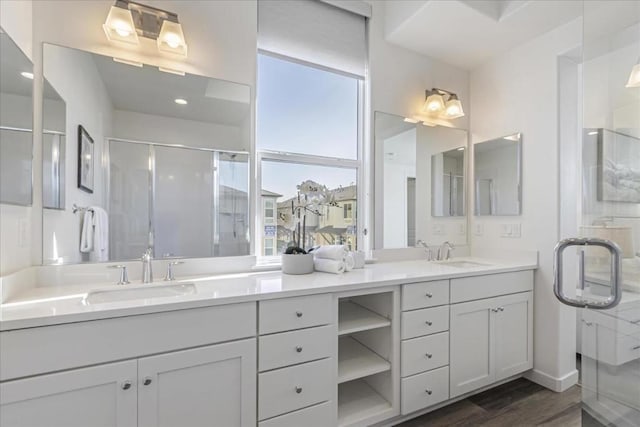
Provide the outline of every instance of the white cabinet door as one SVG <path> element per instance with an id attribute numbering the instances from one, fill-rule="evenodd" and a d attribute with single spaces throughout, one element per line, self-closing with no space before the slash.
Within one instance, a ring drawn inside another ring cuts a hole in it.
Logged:
<path id="1" fill-rule="evenodd" d="M 256 426 L 256 339 L 240 341 L 204 347 L 145 358 L 138 359 L 139 385 L 138 419 L 140 427 L 175 427 L 222 426 L 226 427 L 243 426 Z"/>
<path id="2" fill-rule="evenodd" d="M 493 383 L 495 379 L 494 357 L 492 348 L 495 317 L 492 311 L 495 305 L 492 299 L 452 305 L 450 309 L 450 397 L 452 398 Z"/>
<path id="3" fill-rule="evenodd" d="M 136 384 L 137 372 L 137 361 L 127 361 L 73 370 L 64 372 L 5 382 L 0 385 L 0 426 L 5 427 L 104 427 L 114 427 L 137 426 L 137 396 Z"/>
<path id="4" fill-rule="evenodd" d="M 495 353 L 496 381 L 502 380 L 532 368 L 533 364 L 533 330 L 532 325 L 533 301 L 532 292 L 525 292 L 493 299 L 498 311 L 494 313 L 496 319 L 495 324 Z"/>

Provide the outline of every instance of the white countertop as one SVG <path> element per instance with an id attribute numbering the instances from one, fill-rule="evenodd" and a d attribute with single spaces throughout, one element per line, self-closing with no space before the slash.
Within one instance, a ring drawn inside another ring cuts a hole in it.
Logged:
<path id="1" fill-rule="evenodd" d="M 123 289 L 134 286 L 147 287 L 156 284 L 133 284 L 122 286 L 106 284 L 96 285 L 50 286 L 35 287 L 18 294 L 0 306 L 0 331 L 102 319 L 243 302 L 329 292 L 337 292 L 394 285 L 411 282 L 445 279 L 535 269 L 538 264 L 525 261 L 509 261 L 478 258 L 455 258 L 485 264 L 466 268 L 454 267 L 422 260 L 369 264 L 363 269 L 354 270 L 343 274 L 314 273 L 300 276 L 285 275 L 280 272 L 254 272 L 181 278 L 173 283 L 195 283 L 197 293 L 181 296 L 131 300 L 88 305 L 83 304 L 83 299 L 89 291 L 108 289 Z M 158 287 L 168 282 L 157 282 Z"/>

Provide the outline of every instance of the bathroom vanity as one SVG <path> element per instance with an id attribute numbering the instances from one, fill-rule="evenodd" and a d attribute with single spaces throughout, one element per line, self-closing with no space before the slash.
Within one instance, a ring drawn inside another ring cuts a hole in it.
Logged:
<path id="1" fill-rule="evenodd" d="M 185 279 L 177 285 L 194 284 L 189 293 L 152 297 L 165 284 L 131 285 L 131 300 L 121 295 L 126 286 L 100 286 L 101 298 L 90 303 L 96 287 L 83 286 L 36 288 L 2 305 L 0 329 L 0 419 L 1 425 L 138 426 L 208 425 L 278 427 L 282 426 L 389 425 L 418 415 L 520 375 L 532 368 L 533 262 L 460 261 L 445 263 L 414 261 L 379 263 L 341 275 L 318 273 L 306 276 L 286 276 L 276 271 Z"/>

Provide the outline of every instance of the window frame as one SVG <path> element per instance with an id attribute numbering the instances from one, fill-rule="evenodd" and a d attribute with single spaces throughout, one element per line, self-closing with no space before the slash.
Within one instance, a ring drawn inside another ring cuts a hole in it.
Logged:
<path id="1" fill-rule="evenodd" d="M 366 179 L 364 160 L 366 156 L 365 145 L 365 109 L 367 105 L 365 101 L 366 77 L 357 76 L 316 64 L 258 49 L 257 55 L 266 55 L 282 60 L 355 79 L 357 83 L 357 134 L 356 159 L 349 159 L 288 152 L 259 149 L 257 128 L 256 124 L 255 141 L 256 165 L 256 204 L 262 206 L 261 200 L 262 184 L 262 162 L 266 161 L 354 169 L 356 173 L 356 189 L 357 205 L 361 207 L 356 209 L 355 219 L 356 223 L 356 249 L 366 249 L 365 239 L 367 234 L 364 222 L 364 207 L 369 205 L 368 195 L 369 184 Z M 264 211 L 260 211 L 260 215 L 256 215 L 255 223 L 256 237 L 254 250 L 257 257 L 272 259 L 278 256 L 266 257 L 262 255 L 264 250 Z M 259 88 L 256 83 L 256 101 L 259 94 Z M 258 119 L 257 101 L 256 102 L 256 123 Z"/>

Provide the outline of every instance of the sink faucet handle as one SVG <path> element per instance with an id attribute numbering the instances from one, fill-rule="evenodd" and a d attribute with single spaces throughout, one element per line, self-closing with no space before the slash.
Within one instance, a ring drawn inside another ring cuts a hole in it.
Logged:
<path id="1" fill-rule="evenodd" d="M 167 271 L 164 280 L 167 281 L 171 281 L 175 280 L 175 277 L 173 271 L 173 266 L 178 265 L 184 264 L 184 261 L 169 261 L 167 265 Z"/>
<path id="2" fill-rule="evenodd" d="M 107 267 L 107 268 L 114 269 L 121 269 L 120 274 L 119 281 L 116 283 L 119 285 L 123 285 L 128 284 L 130 283 L 128 279 L 127 266 L 125 265 L 112 265 Z"/>

